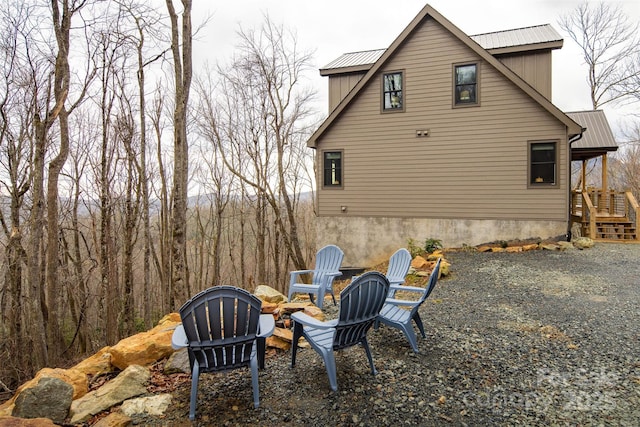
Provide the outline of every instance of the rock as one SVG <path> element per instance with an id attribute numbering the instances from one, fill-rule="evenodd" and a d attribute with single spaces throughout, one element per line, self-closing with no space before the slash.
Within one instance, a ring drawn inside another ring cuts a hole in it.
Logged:
<path id="1" fill-rule="evenodd" d="M 15 401 L 23 391 L 37 385 L 41 378 L 47 377 L 60 379 L 73 387 L 73 399 L 79 398 L 86 394 L 88 390 L 88 380 L 85 374 L 75 369 L 47 368 L 42 368 L 34 377 L 34 378 L 26 382 L 19 387 L 13 397 L 6 402 L 0 405 L 0 415 L 10 416 L 12 413 Z"/>
<path id="2" fill-rule="evenodd" d="M 271 303 L 279 303 L 287 301 L 287 297 L 278 291 L 266 285 L 260 285 L 255 288 L 254 295 L 255 295 L 262 300 Z"/>
<path id="3" fill-rule="evenodd" d="M 182 373 L 190 374 L 191 371 L 187 347 L 173 353 L 168 359 L 165 363 L 163 370 L 165 374 L 169 374 L 181 372 Z"/>
<path id="4" fill-rule="evenodd" d="M 443 259 L 441 262 L 440 268 L 439 277 L 446 276 L 448 276 L 450 273 L 450 268 L 451 264 Z"/>
<path id="5" fill-rule="evenodd" d="M 273 335 L 271 336 L 266 338 L 266 343 L 267 347 L 271 348 L 275 348 L 281 350 L 286 351 L 290 350 L 291 346 L 291 342 L 285 340 L 278 336 Z"/>
<path id="6" fill-rule="evenodd" d="M 129 417 L 119 412 L 111 413 L 94 424 L 93 423 L 93 427 L 126 427 L 132 425 L 132 419 Z"/>
<path id="7" fill-rule="evenodd" d="M 492 247 L 491 250 L 491 252 L 504 252 L 507 250 L 503 247 Z"/>
<path id="8" fill-rule="evenodd" d="M 524 245 L 522 247 L 523 251 L 527 251 L 536 250 L 539 248 L 539 245 L 536 243 L 532 244 L 530 244 Z"/>
<path id="9" fill-rule="evenodd" d="M 27 418 L 48 418 L 57 423 L 63 423 L 67 415 L 71 404 L 74 389 L 71 385 L 58 378 L 46 377 L 41 377 L 35 386 L 26 389 L 16 398 L 12 414 L 14 417 Z"/>
<path id="10" fill-rule="evenodd" d="M 171 403 L 172 399 L 172 394 L 167 393 L 157 395 L 126 400 L 122 405 L 120 409 L 122 413 L 130 417 L 136 415 L 144 414 L 156 416 L 163 415 Z"/>
<path id="11" fill-rule="evenodd" d="M 429 266 L 429 264 L 426 259 L 421 256 L 417 256 L 412 260 L 411 265 L 412 268 L 418 269 L 425 268 Z"/>
<path id="12" fill-rule="evenodd" d="M 591 238 L 587 237 L 579 237 L 577 238 L 572 240 L 573 245 L 577 248 L 580 249 L 585 249 L 593 247 L 595 243 Z"/>
<path id="13" fill-rule="evenodd" d="M 563 251 L 565 250 L 574 249 L 574 245 L 570 242 L 562 241 L 558 241 L 557 244 L 560 250 Z"/>
<path id="14" fill-rule="evenodd" d="M 308 315 L 320 321 L 324 321 L 325 319 L 325 315 L 323 311 L 321 309 L 314 305 L 309 305 L 305 307 L 304 306 L 303 312 Z"/>
<path id="15" fill-rule="evenodd" d="M 284 328 L 275 328 L 274 331 L 273 336 L 279 337 L 280 338 L 290 343 L 291 343 L 293 338 L 293 334 L 292 330 Z"/>
<path id="16" fill-rule="evenodd" d="M 266 338 L 266 342 L 268 347 L 272 347 L 287 351 L 291 348 L 293 334 L 290 329 L 276 327 L 272 336 Z"/>
<path id="17" fill-rule="evenodd" d="M 505 247 L 505 251 L 509 253 L 513 253 L 522 252 L 523 250 L 524 249 L 520 246 L 511 246 L 506 248 Z"/>
<path id="18" fill-rule="evenodd" d="M 279 305 L 278 303 L 273 303 L 264 301 L 262 302 L 261 313 L 264 314 L 272 314 L 278 309 Z"/>
<path id="19" fill-rule="evenodd" d="M 174 351 L 171 345 L 171 337 L 177 325 L 182 323 L 178 313 L 173 313 L 162 318 L 157 326 L 147 332 L 143 332 L 124 339 L 119 342 L 111 348 L 111 364 L 117 368 L 122 370 L 132 365 L 138 365 L 147 366 L 155 362 L 171 355 Z"/>
<path id="20" fill-rule="evenodd" d="M 540 247 L 541 249 L 546 250 L 555 251 L 559 249 L 559 247 L 555 244 L 551 244 L 547 243 L 545 244 L 541 244 Z"/>
<path id="21" fill-rule="evenodd" d="M 490 252 L 492 251 L 492 247 L 488 246 L 479 246 L 477 249 L 478 252 Z"/>
<path id="22" fill-rule="evenodd" d="M 93 355 L 77 364 L 72 368 L 89 375 L 99 375 L 111 372 L 113 371 L 113 367 L 111 363 L 111 355 L 110 351 L 111 347 L 108 346 L 103 348 Z"/>
<path id="23" fill-rule="evenodd" d="M 27 419 L 8 416 L 0 416 L 0 426 L 5 427 L 56 427 L 57 425 L 51 420 L 47 418 L 41 418 Z"/>
<path id="24" fill-rule="evenodd" d="M 149 379 L 151 375 L 149 369 L 138 365 L 132 365 L 128 367 L 115 378 L 99 388 L 72 402 L 70 410 L 71 414 L 71 424 L 76 424 L 84 421 L 92 416 L 110 408 L 115 405 L 127 399 L 138 396 L 147 392 L 145 384 Z"/>

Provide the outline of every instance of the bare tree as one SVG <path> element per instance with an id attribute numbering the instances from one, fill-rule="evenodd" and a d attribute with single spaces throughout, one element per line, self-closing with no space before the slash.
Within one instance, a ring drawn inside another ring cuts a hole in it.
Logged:
<path id="1" fill-rule="evenodd" d="M 588 68 L 587 80 L 589 84 L 592 107 L 595 110 L 606 104 L 618 101 L 630 95 L 628 85 L 634 80 L 638 79 L 640 67 L 631 68 L 627 65 L 629 59 L 634 57 L 637 62 L 639 49 L 638 23 L 632 24 L 618 4 L 600 2 L 595 4 L 585 1 L 570 13 L 560 19 L 559 24 L 581 48 L 584 60 Z"/>
<path id="2" fill-rule="evenodd" d="M 0 375 L 10 379 L 9 383 L 21 378 L 23 373 L 30 374 L 28 367 L 31 362 L 27 344 L 31 333 L 24 324 L 29 312 L 23 303 L 28 297 L 27 289 L 23 286 L 27 259 L 27 254 L 23 242 L 23 216 L 26 195 L 30 188 L 30 159 L 32 147 L 31 133 L 33 122 L 34 105 L 31 101 L 31 77 L 25 68 L 24 57 L 18 53 L 24 49 L 22 35 L 27 26 L 27 21 L 30 11 L 24 4 L 12 3 L 0 13 L 0 185 L 5 196 L 0 209 L 0 228 L 4 237 L 4 279 L 0 287 L 0 357 L 12 357 L 15 363 L 0 368 Z M 4 202 L 8 202 L 8 210 Z"/>
<path id="3" fill-rule="evenodd" d="M 175 87 L 174 120 L 174 162 L 172 222 L 172 281 L 171 304 L 175 306 L 181 304 L 189 294 L 188 269 L 186 259 L 187 205 L 188 189 L 188 159 L 187 116 L 189 96 L 192 77 L 192 45 L 191 0 L 180 0 L 183 6 L 181 24 L 181 29 L 178 25 L 178 15 L 173 4 L 173 0 L 165 0 L 171 23 L 171 47 L 173 55 L 174 83 Z"/>
<path id="4" fill-rule="evenodd" d="M 310 65 L 310 53 L 300 51 L 294 34 L 274 24 L 265 15 L 265 22 L 259 31 L 240 31 L 239 53 L 230 67 L 221 70 L 220 103 L 208 101 L 200 108 L 202 121 L 199 127 L 205 137 L 217 147 L 227 168 L 255 193 L 258 261 L 267 257 L 266 224 L 274 223 L 277 230 L 272 232 L 272 238 L 282 242 L 287 259 L 291 260 L 295 268 L 303 269 L 306 263 L 298 229 L 297 210 L 295 190 L 291 185 L 293 174 L 297 174 L 307 161 L 304 151 L 299 149 L 312 126 L 309 105 L 315 93 L 304 85 L 303 74 Z M 274 276 L 279 279 L 286 263 L 274 266 Z M 267 281 L 265 269 L 258 266 L 258 281 Z M 210 94 L 209 99 L 216 95 Z"/>
<path id="5" fill-rule="evenodd" d="M 612 161 L 610 165 L 610 169 L 611 183 L 614 188 L 623 189 L 630 189 L 633 193 L 636 199 L 640 199 L 640 123 L 635 122 L 631 127 L 624 131 L 626 142 L 622 144 Z"/>

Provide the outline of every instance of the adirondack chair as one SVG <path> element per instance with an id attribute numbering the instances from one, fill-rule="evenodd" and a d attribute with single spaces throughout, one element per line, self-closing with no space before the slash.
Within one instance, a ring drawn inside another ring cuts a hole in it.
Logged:
<path id="1" fill-rule="evenodd" d="M 422 294 L 417 300 L 403 300 L 392 298 L 387 298 L 375 322 L 375 329 L 378 329 L 380 323 L 399 329 L 403 332 L 413 348 L 414 352 L 418 353 L 417 339 L 413 328 L 412 321 L 416 324 L 423 338 L 426 338 L 423 324 L 418 311 L 423 302 L 426 300 L 435 287 L 439 274 L 441 259 L 438 260 L 426 284 L 425 288 L 406 286 L 399 286 L 397 290 L 413 292 Z"/>
<path id="2" fill-rule="evenodd" d="M 368 272 L 353 280 L 341 293 L 338 319 L 322 322 L 301 312 L 292 313 L 293 327 L 292 356 L 291 367 L 295 367 L 298 340 L 303 335 L 314 350 L 318 352 L 323 358 L 328 375 L 331 389 L 337 392 L 337 375 L 334 351 L 360 344 L 364 347 L 373 375 L 377 374 L 367 339 L 367 333 L 373 324 L 385 300 L 389 286 L 388 280 L 381 272 Z"/>
<path id="3" fill-rule="evenodd" d="M 190 361 L 192 382 L 189 419 L 195 419 L 199 374 L 209 372 L 223 372 L 247 366 L 251 369 L 254 404 L 256 409 L 259 405 L 258 367 L 264 368 L 264 356 L 267 337 L 273 333 L 275 326 L 274 317 L 269 314 L 261 314 L 261 300 L 243 289 L 231 286 L 215 286 L 199 293 L 185 303 L 180 309 L 182 324 L 177 327 L 172 336 L 172 347 L 176 349 L 187 347 Z"/>
<path id="4" fill-rule="evenodd" d="M 404 248 L 400 248 L 390 257 L 389 264 L 386 275 L 390 283 L 390 290 L 388 295 L 389 299 L 395 295 L 395 291 L 399 288 L 401 284 L 405 282 L 405 278 L 410 268 L 412 257 L 409 251 Z"/>
<path id="5" fill-rule="evenodd" d="M 317 295 L 317 307 L 323 308 L 325 293 L 329 291 L 335 305 L 336 303 L 332 285 L 334 279 L 342 274 L 339 270 L 344 254 L 340 248 L 334 245 L 327 245 L 319 250 L 316 255 L 315 266 L 314 270 L 299 270 L 290 272 L 290 280 L 288 296 L 289 302 L 295 293 L 308 293 L 312 303 L 315 303 L 314 295 Z M 310 284 L 300 283 L 300 276 L 304 274 L 312 274 L 312 280 Z"/>

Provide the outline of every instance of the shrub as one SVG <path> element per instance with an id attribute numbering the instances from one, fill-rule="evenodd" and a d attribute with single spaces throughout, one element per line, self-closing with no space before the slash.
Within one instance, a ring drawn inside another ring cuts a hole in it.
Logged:
<path id="1" fill-rule="evenodd" d="M 427 253 L 431 253 L 439 249 L 443 248 L 441 240 L 436 239 L 432 238 L 427 238 L 424 245 L 424 249 Z"/>

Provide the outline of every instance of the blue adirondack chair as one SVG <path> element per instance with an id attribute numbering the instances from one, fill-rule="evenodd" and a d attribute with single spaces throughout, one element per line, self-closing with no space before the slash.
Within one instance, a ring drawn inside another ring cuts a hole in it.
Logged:
<path id="1" fill-rule="evenodd" d="M 390 258 L 390 259 L 386 275 L 390 283 L 390 289 L 388 297 L 392 297 L 395 295 L 395 291 L 405 282 L 405 278 L 410 268 L 412 257 L 409 251 L 404 248 L 399 248 Z"/>
<path id="2" fill-rule="evenodd" d="M 414 352 L 419 353 L 416 335 L 413 328 L 412 321 L 416 324 L 423 338 L 426 338 L 423 324 L 418 310 L 422 304 L 432 292 L 438 279 L 441 261 L 439 258 L 434 268 L 430 275 L 425 288 L 406 286 L 399 286 L 397 290 L 419 293 L 420 297 L 416 300 L 404 300 L 393 298 L 387 298 L 375 322 L 375 328 L 377 329 L 380 323 L 399 329 L 403 332 L 413 348 Z"/>
<path id="3" fill-rule="evenodd" d="M 300 337 L 304 336 L 314 350 L 318 352 L 323 358 L 328 375 L 331 389 L 337 392 L 337 375 L 334 351 L 360 344 L 365 350 L 373 375 L 377 374 L 367 339 L 367 333 L 373 324 L 385 300 L 389 287 L 389 282 L 383 274 L 378 272 L 367 272 L 353 280 L 340 294 L 339 314 L 337 319 L 323 322 L 301 312 L 293 313 L 291 317 L 293 321 L 292 368 L 295 367 L 297 345 Z"/>
<path id="4" fill-rule="evenodd" d="M 344 256 L 343 251 L 338 247 L 334 245 L 327 245 L 319 250 L 316 255 L 315 266 L 314 270 L 299 270 L 290 272 L 290 280 L 288 296 L 289 302 L 295 293 L 304 293 L 309 294 L 312 303 L 315 303 L 314 296 L 315 294 L 318 300 L 317 305 L 319 308 L 323 308 L 324 299 L 326 291 L 330 293 L 335 305 L 336 302 L 332 287 L 334 279 L 342 274 L 339 270 Z M 312 279 L 310 284 L 300 283 L 300 276 L 304 274 L 312 274 Z"/>
<path id="5" fill-rule="evenodd" d="M 199 374 L 209 372 L 223 372 L 247 366 L 251 369 L 254 404 L 256 409 L 259 405 L 258 366 L 263 369 L 266 343 L 266 338 L 272 334 L 275 328 L 275 321 L 271 314 L 261 314 L 261 300 L 243 289 L 231 286 L 216 286 L 198 293 L 180 308 L 182 324 L 177 327 L 172 336 L 172 348 L 177 349 L 187 347 L 190 361 L 192 382 L 189 419 L 195 419 Z"/>

